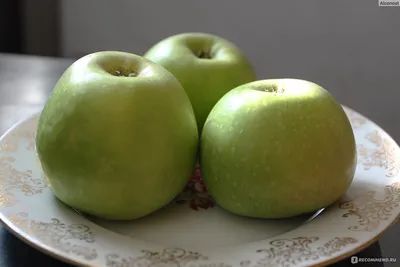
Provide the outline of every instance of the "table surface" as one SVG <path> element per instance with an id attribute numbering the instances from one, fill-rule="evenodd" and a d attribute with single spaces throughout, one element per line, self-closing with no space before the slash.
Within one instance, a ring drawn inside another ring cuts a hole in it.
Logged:
<path id="1" fill-rule="evenodd" d="M 58 79 L 63 72 L 74 61 L 70 59 L 53 58 L 19 55 L 0 54 L 0 134 L 4 133 L 7 129 L 18 121 L 26 117 L 35 112 L 40 111 Z M 46 255 L 25 244 L 10 233 L 0 224 L 0 267 L 41 266 L 70 266 Z M 358 254 L 356 256 L 369 258 L 394 257 L 400 261 L 400 224 L 396 223 L 380 240 Z M 400 266 L 399 262 L 392 264 L 373 263 L 367 264 L 357 264 L 358 267 L 368 266 L 369 267 L 383 267 Z M 336 267 L 355 266 L 351 264 L 349 258 L 330 266 Z"/>

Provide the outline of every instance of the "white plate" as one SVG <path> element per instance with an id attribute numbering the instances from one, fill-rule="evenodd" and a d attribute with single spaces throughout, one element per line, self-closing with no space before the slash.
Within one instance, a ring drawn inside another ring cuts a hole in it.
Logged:
<path id="1" fill-rule="evenodd" d="M 400 210 L 400 149 L 390 136 L 375 124 L 356 112 L 345 108 L 354 129 L 358 148 L 358 165 L 355 178 L 348 192 L 335 204 L 318 214 L 281 220 L 265 220 L 244 218 L 230 214 L 214 206 L 199 178 L 199 174 L 194 176 L 185 193 L 169 206 L 145 218 L 130 222 L 109 222 L 85 217 L 58 201 L 42 179 L 39 165 L 36 158 L 34 137 L 39 114 L 34 115 L 11 128 L 0 140 L 0 217 L 8 229 L 27 243 L 52 256 L 67 262 L 79 265 L 119 267 L 172 266 L 209 267 L 260 267 L 279 266 L 283 267 L 324 266 L 354 254 L 372 243 L 399 218 Z"/>

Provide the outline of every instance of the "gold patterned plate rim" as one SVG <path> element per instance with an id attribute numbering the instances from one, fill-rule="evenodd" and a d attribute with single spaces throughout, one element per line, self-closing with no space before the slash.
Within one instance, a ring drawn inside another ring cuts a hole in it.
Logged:
<path id="1" fill-rule="evenodd" d="M 232 246 L 210 249 L 193 249 L 155 244 L 116 233 L 89 220 L 55 200 L 45 181 L 40 178 L 40 168 L 34 152 L 34 134 L 39 112 L 19 121 L 0 137 L 0 219 L 8 230 L 26 243 L 51 256 L 71 264 L 85 266 L 141 267 L 149 266 L 232 267 L 237 266 L 242 267 L 283 266 L 287 267 L 326 266 L 356 253 L 376 241 L 385 232 L 399 220 L 400 208 L 400 148 L 390 136 L 376 124 L 357 112 L 344 106 L 356 135 L 358 154 L 358 164 L 355 178 L 349 190 L 338 202 L 327 208 L 316 218 L 289 230 L 258 241 L 254 241 Z M 192 188 L 196 188 L 195 199 L 179 199 L 178 203 L 184 203 L 193 210 L 204 209 L 213 209 L 212 201 L 205 194 L 202 184 L 197 180 L 192 178 Z"/>

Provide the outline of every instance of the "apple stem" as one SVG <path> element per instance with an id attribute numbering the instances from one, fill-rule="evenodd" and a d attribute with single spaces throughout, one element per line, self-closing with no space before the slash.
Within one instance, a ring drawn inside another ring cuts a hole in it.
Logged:
<path id="1" fill-rule="evenodd" d="M 282 93 L 286 90 L 282 87 L 284 86 L 280 86 L 278 87 L 274 85 L 273 85 L 269 88 L 264 89 L 264 91 L 271 93 L 275 93 L 277 94 Z"/>
<path id="2" fill-rule="evenodd" d="M 209 52 L 203 51 L 199 51 L 201 52 L 197 53 L 197 56 L 202 59 L 211 59 L 211 56 Z"/>
<path id="3" fill-rule="evenodd" d="M 131 72 L 127 74 L 124 73 L 118 70 L 115 70 L 115 75 L 121 77 L 137 77 L 137 74 L 135 72 Z"/>

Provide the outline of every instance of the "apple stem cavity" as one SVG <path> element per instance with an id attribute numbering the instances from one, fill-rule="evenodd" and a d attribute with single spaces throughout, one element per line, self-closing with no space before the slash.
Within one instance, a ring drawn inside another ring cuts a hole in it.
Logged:
<path id="1" fill-rule="evenodd" d="M 271 85 L 270 87 L 261 89 L 259 90 L 270 93 L 279 94 L 283 93 L 286 90 L 282 87 L 284 86 L 279 86 L 279 87 L 275 85 Z"/>
<path id="2" fill-rule="evenodd" d="M 137 77 L 137 73 L 133 72 L 131 72 L 127 73 L 122 71 L 116 70 L 115 70 L 113 75 L 120 77 Z"/>
<path id="3" fill-rule="evenodd" d="M 210 52 L 208 51 L 202 51 L 204 50 L 197 52 L 196 56 L 201 59 L 211 59 L 212 57 Z"/>

